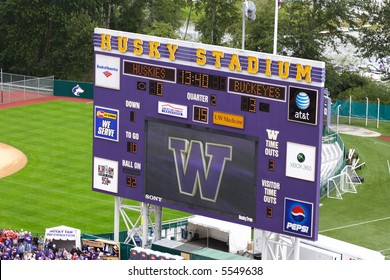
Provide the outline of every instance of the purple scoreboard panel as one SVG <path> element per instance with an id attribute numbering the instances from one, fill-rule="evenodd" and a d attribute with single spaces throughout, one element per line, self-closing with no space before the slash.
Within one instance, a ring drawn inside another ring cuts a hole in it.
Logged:
<path id="1" fill-rule="evenodd" d="M 95 66 L 93 154 L 93 190 L 107 194 L 228 221 L 282 234 L 316 240 L 318 235 L 318 215 L 320 184 L 321 147 L 324 101 L 325 64 L 321 62 L 149 36 L 97 28 L 94 34 Z"/>

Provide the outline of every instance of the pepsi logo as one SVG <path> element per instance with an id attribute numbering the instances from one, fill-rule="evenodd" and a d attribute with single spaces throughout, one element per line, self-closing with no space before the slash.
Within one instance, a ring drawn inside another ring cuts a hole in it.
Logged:
<path id="1" fill-rule="evenodd" d="M 306 92 L 299 92 L 296 96 L 295 100 L 296 102 L 297 107 L 301 110 L 306 110 L 310 105 L 310 99 Z"/>
<path id="2" fill-rule="evenodd" d="M 302 222 L 305 218 L 305 212 L 302 207 L 298 206 L 294 206 L 291 212 L 292 217 L 295 222 Z"/>
<path id="3" fill-rule="evenodd" d="M 293 199 L 285 198 L 284 231 L 287 232 L 307 237 L 313 237 L 313 203 L 297 200 Z"/>

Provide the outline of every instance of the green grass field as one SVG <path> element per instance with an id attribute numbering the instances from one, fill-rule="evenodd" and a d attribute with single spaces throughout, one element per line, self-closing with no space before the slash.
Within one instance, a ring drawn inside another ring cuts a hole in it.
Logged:
<path id="1" fill-rule="evenodd" d="M 44 232 L 46 227 L 65 225 L 81 229 L 85 233 L 104 233 L 113 231 L 114 197 L 92 191 L 92 104 L 79 103 L 62 101 L 56 101 L 20 107 L 10 109 L 0 110 L 0 118 L 2 122 L 0 133 L 0 142 L 16 147 L 25 153 L 28 159 L 27 166 L 17 173 L 0 180 L 0 227 L 4 228 L 23 229 L 38 233 Z M 182 217 L 182 213 L 167 209 L 163 214 L 163 219 L 172 219 Z"/>
<path id="2" fill-rule="evenodd" d="M 388 159 L 390 163 L 390 143 L 375 137 L 363 137 L 340 134 L 347 149 L 354 148 L 360 157 L 360 163 L 365 162 L 365 167 L 358 171 L 358 175 L 364 177 L 364 183 L 358 186 L 356 194 L 345 193 L 342 200 L 324 198 L 320 201 L 323 205 L 320 208 L 320 233 L 332 237 L 382 252 L 388 260 L 390 257 L 390 174 L 387 163 Z M 379 129 L 376 128 L 376 121 L 369 121 L 367 128 L 364 120 L 353 119 L 351 125 L 363 127 L 380 133 L 383 135 L 390 136 L 390 122 L 380 122 Z M 347 118 L 341 122 L 347 123 Z"/>
<path id="3" fill-rule="evenodd" d="M 0 110 L 0 142 L 16 147 L 27 155 L 28 163 L 21 171 L 0 180 L 0 227 L 4 228 L 23 229 L 38 233 L 44 232 L 45 228 L 61 225 L 79 228 L 84 233 L 94 234 L 113 232 L 114 200 L 113 196 L 92 192 L 92 119 L 93 105 L 89 104 L 63 101 L 55 101 L 8 109 Z M 390 174 L 386 162 L 390 159 L 390 143 L 376 138 L 367 138 L 342 135 L 347 148 L 355 148 L 366 165 L 358 174 L 366 179 L 363 184 L 357 187 L 357 194 L 344 194 L 342 200 L 323 198 L 320 210 L 320 233 L 329 236 L 379 251 L 390 257 Z M 390 123 L 381 122 L 378 131 L 374 122 L 369 122 L 369 129 L 376 130 L 385 135 L 390 135 Z M 164 208 L 163 215 L 164 220 L 179 218 L 187 214 Z M 354 120 L 354 125 L 364 125 L 364 121 Z M 125 229 L 124 223 L 120 229 Z"/>

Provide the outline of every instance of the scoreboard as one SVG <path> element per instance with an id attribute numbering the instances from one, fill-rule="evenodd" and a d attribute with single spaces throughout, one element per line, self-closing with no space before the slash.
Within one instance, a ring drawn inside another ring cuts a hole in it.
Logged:
<path id="1" fill-rule="evenodd" d="M 95 28 L 94 35 L 95 69 L 93 143 L 93 183 L 92 190 L 120 197 L 232 222 L 278 233 L 314 240 L 318 237 L 318 217 L 324 96 L 325 66 L 322 62 L 182 41 L 105 29 Z"/>

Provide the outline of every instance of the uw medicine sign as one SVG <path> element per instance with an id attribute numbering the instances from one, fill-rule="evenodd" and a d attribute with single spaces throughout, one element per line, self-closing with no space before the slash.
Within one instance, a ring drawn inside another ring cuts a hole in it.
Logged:
<path id="1" fill-rule="evenodd" d="M 274 232 L 316 240 L 318 233 L 318 216 L 325 71 L 325 64 L 321 62 L 201 44 L 97 28 L 94 34 L 95 66 L 93 156 L 93 190 L 117 196 L 232 222 Z"/>

